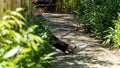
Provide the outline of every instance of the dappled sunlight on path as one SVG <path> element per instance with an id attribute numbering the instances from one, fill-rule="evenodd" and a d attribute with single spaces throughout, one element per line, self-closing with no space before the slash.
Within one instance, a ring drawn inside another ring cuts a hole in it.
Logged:
<path id="1" fill-rule="evenodd" d="M 52 59 L 54 60 L 50 62 L 51 66 L 51 68 L 120 68 L 120 57 L 117 56 L 111 53 L 111 51 L 107 49 L 102 47 L 99 42 L 100 42 L 100 40 L 96 40 L 95 38 L 88 37 L 90 36 L 81 32 L 79 32 L 75 30 L 75 26 L 74 26 L 76 21 L 74 20 L 74 16 L 70 14 L 64 14 L 48 13 L 43 13 L 43 14 L 47 20 L 48 22 L 49 27 L 52 33 L 58 37 L 60 39 L 67 43 L 72 44 L 87 43 L 89 45 L 86 49 L 82 51 L 77 54 L 73 55 L 65 55 L 61 52 L 56 50 L 57 54 L 55 59 Z"/>

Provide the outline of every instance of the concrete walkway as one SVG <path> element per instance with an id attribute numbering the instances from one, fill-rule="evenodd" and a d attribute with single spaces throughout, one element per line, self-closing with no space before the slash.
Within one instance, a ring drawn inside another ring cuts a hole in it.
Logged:
<path id="1" fill-rule="evenodd" d="M 69 14 L 64 14 L 48 13 L 43 13 L 44 17 L 47 19 L 49 27 L 52 33 L 58 37 L 58 38 L 67 43 L 72 44 L 87 43 L 89 47 L 88 47 L 84 50 L 75 55 L 63 55 L 63 53 L 62 53 L 58 50 L 55 51 L 58 53 L 58 54 L 54 60 L 50 62 L 51 64 L 51 68 L 120 68 L 120 56 L 118 56 L 114 55 L 112 51 L 111 51 L 106 48 L 104 48 L 100 45 L 99 41 L 101 40 L 96 40 L 96 39 L 91 37 L 83 32 L 83 31 L 82 27 L 81 30 L 77 30 L 76 27 L 77 29 L 75 22 L 76 22 L 73 15 Z"/>

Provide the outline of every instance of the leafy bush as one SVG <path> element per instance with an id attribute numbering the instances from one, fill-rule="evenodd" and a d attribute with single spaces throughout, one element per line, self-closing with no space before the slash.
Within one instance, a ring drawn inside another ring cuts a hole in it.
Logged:
<path id="1" fill-rule="evenodd" d="M 111 27 L 109 33 L 110 34 L 106 36 L 107 40 L 103 41 L 105 42 L 103 43 L 107 45 L 112 43 L 113 47 L 118 48 L 120 48 L 120 13 L 118 13 L 118 19 L 113 21 L 115 24 L 114 28 Z"/>
<path id="2" fill-rule="evenodd" d="M 74 1 L 72 0 L 66 0 L 68 1 L 64 0 L 63 1 L 63 5 L 62 5 L 64 13 L 65 12 L 71 12 L 73 9 L 73 5 Z"/>
<path id="3" fill-rule="evenodd" d="M 78 10 L 78 6 L 79 2 L 78 0 L 62 0 L 62 12 L 73 13 L 77 8 Z"/>
<path id="4" fill-rule="evenodd" d="M 34 17 L 29 19 L 30 18 L 26 19 L 19 13 L 19 9 L 15 10 L 17 11 L 9 11 L 5 12 L 4 16 L 3 16 L 2 20 L 0 20 L 0 51 L 0 68 L 47 68 L 48 65 L 46 65 L 48 62 L 48 60 L 52 54 L 48 54 L 50 53 L 50 47 L 47 41 L 46 42 L 47 37 L 48 36 L 46 36 L 48 32 L 46 28 L 42 27 L 43 23 L 42 23 L 43 21 L 35 19 Z"/>
<path id="5" fill-rule="evenodd" d="M 115 19 L 116 19 L 117 15 L 118 7 L 119 9 L 120 0 L 114 0 L 116 1 L 112 0 L 81 0 L 80 3 L 79 9 L 76 11 L 77 16 L 78 20 L 78 24 L 82 24 L 80 23 L 84 24 L 84 26 L 87 32 L 91 32 L 95 34 L 95 35 L 99 37 L 103 37 L 106 36 L 107 32 L 105 31 L 109 29 L 109 27 L 113 27 L 114 26 L 112 20 Z"/>

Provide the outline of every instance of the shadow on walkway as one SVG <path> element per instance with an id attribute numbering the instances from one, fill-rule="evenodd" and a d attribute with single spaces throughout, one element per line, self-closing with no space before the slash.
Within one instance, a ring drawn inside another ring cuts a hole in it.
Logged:
<path id="1" fill-rule="evenodd" d="M 43 13 L 44 17 L 47 19 L 49 28 L 50 28 L 51 32 L 61 40 L 67 43 L 72 44 L 86 43 L 90 46 L 88 47 L 84 50 L 75 55 L 65 55 L 61 52 L 57 50 L 56 49 L 57 54 L 55 59 L 54 59 L 50 62 L 51 66 L 51 68 L 120 68 L 120 61 L 119 57 L 113 55 L 110 50 L 108 50 L 102 47 L 101 46 L 99 42 L 101 40 L 97 40 L 94 38 L 89 37 L 88 35 L 83 32 L 79 32 L 74 29 L 76 25 L 76 22 L 74 18 L 74 15 L 70 14 L 65 14 L 49 13 Z M 82 31 L 82 29 L 80 30 Z"/>

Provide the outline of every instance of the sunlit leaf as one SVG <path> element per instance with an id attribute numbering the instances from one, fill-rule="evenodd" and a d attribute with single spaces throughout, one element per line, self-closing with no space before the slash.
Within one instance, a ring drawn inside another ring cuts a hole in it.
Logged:
<path id="1" fill-rule="evenodd" d="M 17 15 L 17 13 L 18 12 L 14 11 L 10 13 L 13 15 Z"/>
<path id="2" fill-rule="evenodd" d="M 18 43 L 20 43 L 22 38 L 22 37 L 19 33 L 15 33 L 14 38 Z"/>
<path id="3" fill-rule="evenodd" d="M 5 59 L 15 55 L 18 51 L 20 48 L 20 46 L 18 46 L 14 48 L 7 52 L 4 56 Z"/>
<path id="4" fill-rule="evenodd" d="M 31 51 L 31 48 L 24 48 L 22 51 L 22 53 L 27 53 Z"/>
<path id="5" fill-rule="evenodd" d="M 41 38 L 38 36 L 32 35 L 35 41 L 38 42 L 43 42 L 42 38 Z"/>
<path id="6" fill-rule="evenodd" d="M 16 22 L 19 26 L 21 29 L 23 25 L 25 25 L 23 21 L 17 20 L 16 21 Z"/>
<path id="7" fill-rule="evenodd" d="M 8 15 L 11 13 L 11 10 L 6 10 L 8 11 L 4 12 L 3 16 Z"/>
<path id="8" fill-rule="evenodd" d="M 19 17 L 23 20 L 25 21 L 25 18 L 19 13 L 15 11 L 10 13 Z"/>
<path id="9" fill-rule="evenodd" d="M 2 22 L 5 24 L 3 25 L 10 25 L 10 28 L 13 28 L 15 24 L 15 21 L 13 20 L 6 20 Z"/>
<path id="10" fill-rule="evenodd" d="M 24 10 L 23 8 L 17 8 L 16 11 L 18 12 Z"/>
<path id="11" fill-rule="evenodd" d="M 34 29 L 39 26 L 37 25 L 33 25 L 29 27 L 32 29 Z"/>
<path id="12" fill-rule="evenodd" d="M 27 42 L 27 46 L 30 47 L 31 47 L 31 42 Z"/>
<path id="13" fill-rule="evenodd" d="M 28 37 L 30 41 L 34 41 L 32 34 L 28 34 Z"/>
<path id="14" fill-rule="evenodd" d="M 19 56 L 15 57 L 14 62 L 16 63 L 20 61 L 21 59 L 25 58 L 25 55 L 17 55 Z"/>
<path id="15" fill-rule="evenodd" d="M 32 26 L 30 26 L 27 30 L 26 32 L 28 33 L 33 32 L 36 27 L 39 27 L 36 25 Z"/>
<path id="16" fill-rule="evenodd" d="M 8 28 L 9 28 L 13 27 L 7 22 L 9 21 L 3 21 L 4 25 Z"/>
<path id="17" fill-rule="evenodd" d="M 8 62 L 6 63 L 10 66 L 14 66 L 15 64 L 12 62 Z"/>
<path id="18" fill-rule="evenodd" d="M 0 29 L 4 24 L 0 22 Z"/>
<path id="19" fill-rule="evenodd" d="M 18 21 L 18 18 L 12 15 L 12 16 L 9 17 L 15 21 Z"/>
<path id="20" fill-rule="evenodd" d="M 1 19 L 4 20 L 11 18 L 10 17 L 10 15 L 6 15 Z"/>
<path id="21" fill-rule="evenodd" d="M 29 62 L 28 67 L 31 67 L 35 65 L 37 63 L 33 62 L 31 63 L 30 64 Z"/>
<path id="22" fill-rule="evenodd" d="M 54 53 L 51 53 L 44 57 L 44 60 L 47 60 L 53 58 L 51 56 L 55 55 L 56 53 L 57 52 L 52 52 Z"/>
<path id="23" fill-rule="evenodd" d="M 16 35 L 14 34 L 18 33 L 13 30 L 8 30 L 10 31 L 9 34 L 9 35 L 14 36 Z"/>
<path id="24" fill-rule="evenodd" d="M 5 29 L 3 31 L 2 29 L 2 34 L 5 35 L 11 31 Z"/>
<path id="25" fill-rule="evenodd" d="M 13 42 L 10 40 L 4 40 L 4 42 L 8 43 L 6 44 L 11 44 Z"/>
<path id="26" fill-rule="evenodd" d="M 32 43 L 32 48 L 37 52 L 38 52 L 38 48 L 37 45 L 33 44 Z"/>

